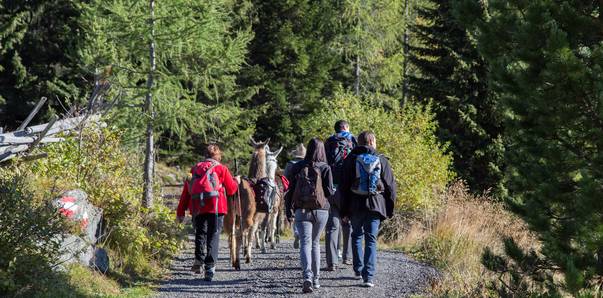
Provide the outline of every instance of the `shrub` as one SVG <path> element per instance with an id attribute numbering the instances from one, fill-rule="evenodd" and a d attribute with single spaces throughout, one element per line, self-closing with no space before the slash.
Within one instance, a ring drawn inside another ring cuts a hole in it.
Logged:
<path id="1" fill-rule="evenodd" d="M 333 125 L 337 120 L 344 119 L 349 122 L 352 131 L 358 133 L 364 130 L 370 130 L 376 133 L 378 149 L 390 159 L 396 180 L 398 184 L 398 193 L 397 210 L 427 210 L 435 208 L 438 203 L 437 196 L 435 191 L 444 189 L 453 176 L 451 169 L 451 157 L 445 153 L 445 147 L 438 142 L 434 134 L 436 126 L 433 116 L 428 107 L 424 107 L 417 104 L 409 103 L 399 110 L 392 110 L 388 111 L 381 107 L 373 105 L 352 95 L 344 93 L 338 93 L 334 98 L 323 101 L 324 105 L 306 119 L 301 127 L 307 128 L 302 132 L 306 139 L 317 136 L 327 137 L 333 133 Z"/>
<path id="2" fill-rule="evenodd" d="M 61 277 L 60 273 L 53 272 L 53 268 L 57 265 L 60 253 L 60 246 L 64 224 L 62 216 L 50 205 L 34 200 L 31 188 L 24 173 L 15 167 L 0 168 L 0 292 L 10 296 L 36 296 L 52 287 L 52 281 Z"/>
<path id="3" fill-rule="evenodd" d="M 169 215 L 169 211 L 161 205 L 161 200 L 156 198 L 156 206 L 149 211 L 141 206 L 142 190 L 142 159 L 140 153 L 127 151 L 121 146 L 119 133 L 112 129 L 103 129 L 92 128 L 84 130 L 80 137 L 72 138 L 64 142 L 53 144 L 44 148 L 49 157 L 37 161 L 32 164 L 32 172 L 42 193 L 51 188 L 60 191 L 76 188 L 86 191 L 92 204 L 103 209 L 106 236 L 102 240 L 101 245 L 108 249 L 113 268 L 131 275 L 149 276 L 158 272 L 158 264 L 167 262 L 177 250 L 179 245 L 178 228 Z"/>

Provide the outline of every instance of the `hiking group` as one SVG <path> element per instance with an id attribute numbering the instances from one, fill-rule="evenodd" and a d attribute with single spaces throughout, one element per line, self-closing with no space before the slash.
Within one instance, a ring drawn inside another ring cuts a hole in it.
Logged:
<path id="1" fill-rule="evenodd" d="M 373 287 L 376 272 L 377 248 L 377 236 L 381 222 L 392 216 L 396 197 L 396 184 L 388 159 L 377 151 L 377 140 L 374 133 L 367 131 L 360 133 L 357 139 L 349 130 L 349 124 L 343 120 L 335 122 L 335 133 L 324 142 L 317 138 L 312 138 L 306 148 L 300 143 L 292 153 L 293 159 L 287 163 L 284 174 L 289 184 L 284 200 L 285 217 L 292 226 L 295 237 L 294 247 L 300 249 L 300 260 L 303 277 L 302 292 L 309 293 L 320 287 L 320 236 L 325 229 L 326 271 L 334 271 L 339 264 L 339 249 L 341 249 L 341 265 L 352 265 L 354 276 L 366 287 Z M 240 176 L 233 177 L 227 167 L 221 164 L 221 151 L 217 145 L 211 144 L 206 147 L 205 159 L 191 169 L 192 178 L 185 182 L 177 211 L 177 220 L 182 223 L 186 209 L 190 211 L 195 229 L 195 258 L 192 268 L 198 274 L 204 269 L 205 281 L 211 281 L 214 275 L 219 243 L 219 236 L 224 223 L 224 216 L 230 211 L 227 198 L 244 189 L 240 186 L 243 180 Z M 251 261 L 248 253 L 247 262 Z M 233 228 L 236 222 L 232 219 Z"/>

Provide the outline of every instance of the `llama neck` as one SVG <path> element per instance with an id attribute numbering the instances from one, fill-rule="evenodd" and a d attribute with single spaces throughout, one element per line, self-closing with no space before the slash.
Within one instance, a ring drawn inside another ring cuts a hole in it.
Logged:
<path id="1" fill-rule="evenodd" d="M 250 177 L 258 179 L 263 178 L 267 176 L 266 169 L 266 154 L 265 150 L 257 150 L 257 151 L 253 153 L 252 160 L 250 166 L 250 171 L 249 175 Z"/>

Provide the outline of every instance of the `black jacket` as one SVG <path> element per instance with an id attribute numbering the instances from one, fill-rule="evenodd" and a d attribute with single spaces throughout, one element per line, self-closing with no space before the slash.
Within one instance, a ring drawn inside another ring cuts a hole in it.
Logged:
<path id="1" fill-rule="evenodd" d="M 292 165 L 291 171 L 286 177 L 290 182 L 289 190 L 285 196 L 285 204 L 286 214 L 287 218 L 292 218 L 294 210 L 292 196 L 294 192 L 296 185 L 296 177 L 303 167 L 305 167 L 308 163 L 307 161 L 303 160 Z M 315 165 L 321 172 L 322 184 L 325 197 L 328 198 L 333 195 L 335 191 L 333 183 L 333 178 L 331 173 L 331 169 L 328 164 L 323 162 L 315 163 Z M 322 209 L 329 210 L 330 207 L 328 202 Z"/>
<path id="2" fill-rule="evenodd" d="M 389 160 L 383 155 L 379 154 L 376 150 L 371 147 L 363 146 L 357 146 L 344 161 L 344 169 L 341 183 L 338 187 L 338 191 L 342 191 L 342 197 L 341 208 L 342 216 L 348 217 L 359 212 L 367 211 L 371 211 L 379 213 L 383 219 L 393 216 L 394 206 L 396 199 L 396 184 Z M 361 196 L 356 194 L 351 191 L 352 185 L 356 177 L 356 156 L 367 153 L 378 155 L 382 166 L 381 177 L 384 187 L 384 192 L 375 196 L 367 197 Z"/>

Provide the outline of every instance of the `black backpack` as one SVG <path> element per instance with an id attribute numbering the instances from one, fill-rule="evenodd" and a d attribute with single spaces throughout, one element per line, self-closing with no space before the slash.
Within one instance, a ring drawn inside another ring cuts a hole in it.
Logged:
<path id="1" fill-rule="evenodd" d="M 295 188 L 292 197 L 295 209 L 301 208 L 302 209 L 321 209 L 325 207 L 327 200 L 324 193 L 320 169 L 319 169 L 312 164 L 305 165 L 296 176 Z"/>
<path id="2" fill-rule="evenodd" d="M 351 152 L 354 146 L 352 140 L 344 137 L 339 136 L 335 136 L 331 140 L 328 145 L 328 149 L 329 160 L 332 171 L 332 173 L 335 184 L 338 184 L 341 176 L 343 173 L 343 167 L 344 161 Z"/>
<path id="3" fill-rule="evenodd" d="M 269 178 L 265 177 L 260 179 L 255 183 L 253 187 L 255 195 L 256 207 L 256 212 L 268 212 L 271 208 L 271 200 L 270 196 L 272 187 Z"/>

